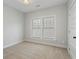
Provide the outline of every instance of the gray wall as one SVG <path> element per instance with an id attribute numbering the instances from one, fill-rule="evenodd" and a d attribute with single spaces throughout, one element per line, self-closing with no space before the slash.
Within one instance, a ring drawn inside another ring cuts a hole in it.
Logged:
<path id="1" fill-rule="evenodd" d="M 4 16 L 3 25 L 3 29 L 4 27 L 3 34 L 4 35 L 3 38 L 4 39 L 3 42 L 4 43 L 3 46 L 4 48 L 8 47 L 14 44 L 18 43 L 22 41 L 24 37 L 24 17 L 23 13 L 22 13 L 19 11 L 6 5 L 4 5 L 3 8 L 3 18 Z"/>
<path id="2" fill-rule="evenodd" d="M 66 31 L 67 27 L 66 25 L 67 19 L 67 8 L 65 4 L 63 5 L 61 5 L 57 6 L 44 9 L 40 10 L 27 13 L 23 14 L 25 13 L 22 13 L 19 11 L 15 9 L 8 6 L 4 5 L 4 11 L 3 9 L 4 15 L 3 14 L 4 18 L 4 38 L 3 36 L 4 40 L 4 48 L 10 46 L 19 42 L 23 41 L 23 38 L 26 42 L 28 40 L 33 41 L 31 37 L 32 31 L 32 18 L 37 17 L 48 16 L 52 15 L 56 15 L 56 41 L 50 40 L 48 41 L 50 42 L 46 41 L 42 41 L 43 43 L 47 43 L 52 44 L 56 46 L 65 47 L 67 46 L 67 29 Z M 40 42 L 40 41 L 41 40 L 37 41 Z M 24 23 L 25 21 L 25 25 Z"/>
<path id="3" fill-rule="evenodd" d="M 76 59 L 76 39 L 73 39 L 73 36 L 76 36 L 76 6 L 75 8 L 76 4 L 76 0 L 69 0 L 68 3 L 68 47 L 67 45 L 68 51 L 72 59 Z"/>
<path id="4" fill-rule="evenodd" d="M 65 4 L 63 5 L 61 5 L 49 8 L 45 9 L 32 12 L 28 13 L 25 14 L 25 41 L 30 40 L 31 41 L 32 40 L 33 41 L 31 37 L 32 29 L 32 18 L 37 17 L 45 16 L 56 15 L 56 41 L 50 41 L 49 43 L 53 44 L 54 42 L 55 45 L 59 45 L 65 47 L 66 47 L 67 43 L 66 45 L 67 41 L 67 38 L 66 40 L 67 34 L 66 35 L 67 31 L 66 28 L 67 30 L 67 25 L 66 27 L 67 23 L 66 25 L 67 19 L 67 8 Z M 44 42 L 47 43 L 49 42 Z M 43 41 L 42 40 L 42 42 L 43 42 Z"/>

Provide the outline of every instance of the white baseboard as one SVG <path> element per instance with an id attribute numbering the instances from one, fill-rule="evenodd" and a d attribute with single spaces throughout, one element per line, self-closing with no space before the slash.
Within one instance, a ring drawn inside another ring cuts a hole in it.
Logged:
<path id="1" fill-rule="evenodd" d="M 64 48 L 67 48 L 65 45 L 57 44 L 45 42 L 38 41 L 29 39 L 28 41 L 27 39 L 24 41 L 31 42 L 32 42 L 41 44 L 53 46 Z"/>
<path id="2" fill-rule="evenodd" d="M 10 44 L 3 47 L 3 49 L 10 47 L 19 43 L 24 42 L 22 40 L 20 41 L 14 42 Z"/>
<path id="3" fill-rule="evenodd" d="M 51 43 L 45 42 L 44 42 L 33 40 L 23 40 L 25 41 L 37 43 L 47 45 L 59 47 L 64 48 L 68 48 L 64 45 Z M 19 41 L 12 43 L 3 47 L 4 49 L 12 46 L 19 43 L 24 42 L 22 41 Z"/>

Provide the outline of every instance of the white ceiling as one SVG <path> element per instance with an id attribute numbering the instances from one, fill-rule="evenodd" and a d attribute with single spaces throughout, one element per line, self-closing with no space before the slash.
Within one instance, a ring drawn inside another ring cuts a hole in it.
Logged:
<path id="1" fill-rule="evenodd" d="M 23 12 L 29 12 L 37 10 L 44 8 L 52 7 L 53 6 L 62 4 L 67 2 L 67 0 L 30 0 L 33 2 L 31 4 L 27 5 L 24 4 L 22 0 L 3 0 L 4 4 L 6 4 L 15 8 Z M 40 5 L 40 7 L 35 7 L 39 5 Z"/>

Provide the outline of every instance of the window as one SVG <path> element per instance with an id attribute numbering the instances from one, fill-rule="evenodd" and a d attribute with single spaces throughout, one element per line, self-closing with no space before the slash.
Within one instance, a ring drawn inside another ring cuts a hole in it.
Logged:
<path id="1" fill-rule="evenodd" d="M 49 39 L 47 40 L 51 39 L 55 39 L 56 37 L 56 21 L 54 16 L 49 16 L 47 17 L 42 17 L 33 19 L 32 24 L 32 38 L 36 39 L 40 39 L 44 40 Z"/>

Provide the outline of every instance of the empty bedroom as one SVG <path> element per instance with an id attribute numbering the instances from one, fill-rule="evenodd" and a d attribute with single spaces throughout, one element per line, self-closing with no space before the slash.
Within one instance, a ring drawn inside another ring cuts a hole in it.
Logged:
<path id="1" fill-rule="evenodd" d="M 76 0 L 3 0 L 3 31 L 3 59 L 76 59 Z"/>

